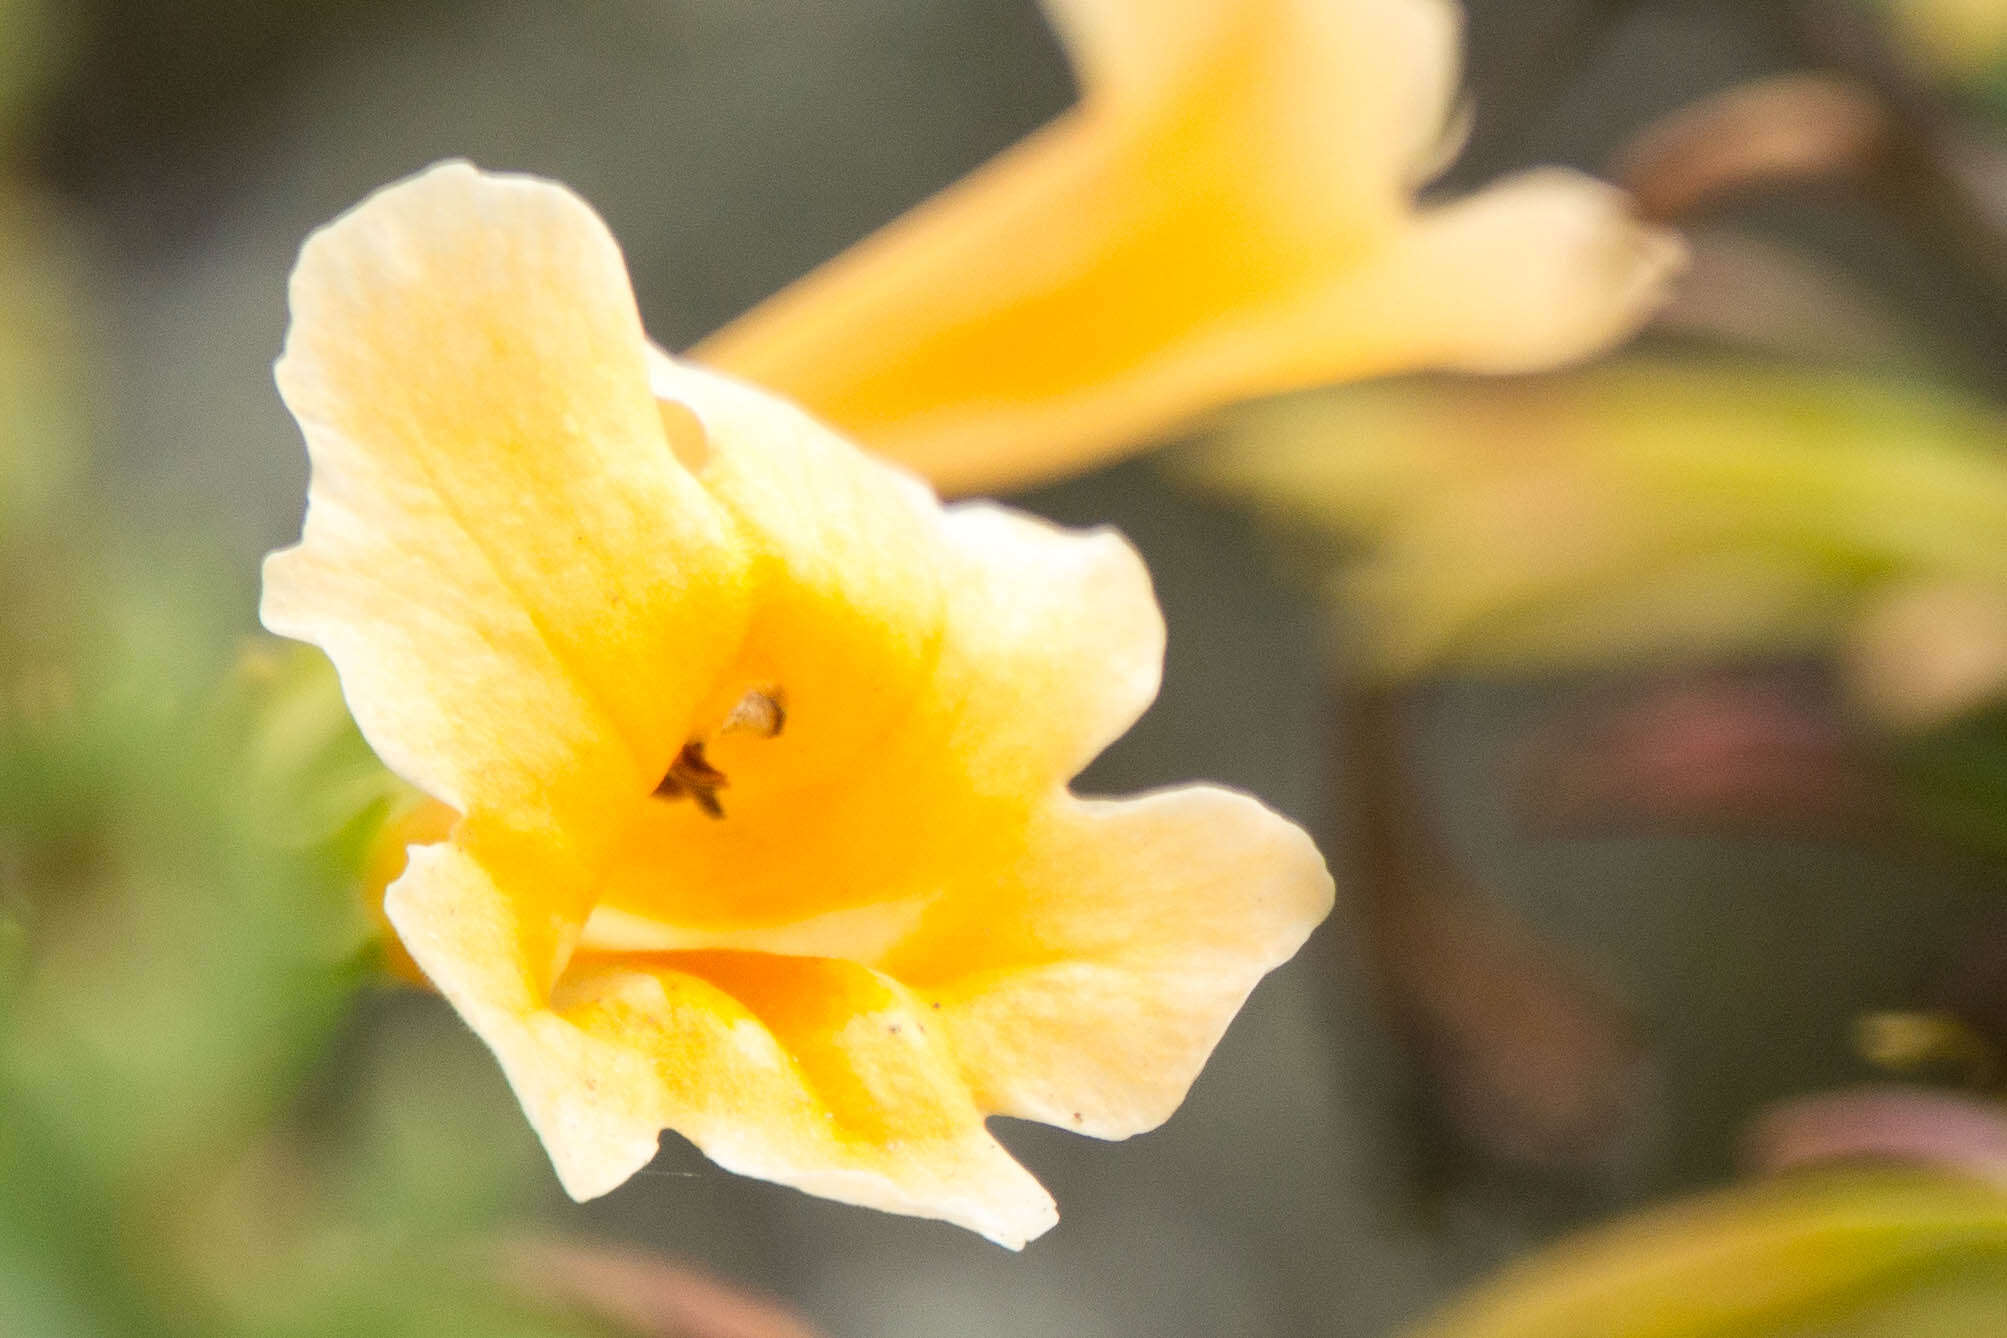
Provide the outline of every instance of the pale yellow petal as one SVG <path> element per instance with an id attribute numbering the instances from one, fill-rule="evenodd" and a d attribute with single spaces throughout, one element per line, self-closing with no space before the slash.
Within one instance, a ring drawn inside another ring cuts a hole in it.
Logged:
<path id="1" fill-rule="evenodd" d="M 1264 0 L 1251 0 L 1238 5 L 1217 0 L 1042 0 L 1042 5 L 1088 95 L 1132 101 L 1160 96 L 1204 57 L 1233 26 L 1238 11 L 1260 11 Z"/>
<path id="2" fill-rule="evenodd" d="M 981 872 L 980 882 L 941 902 L 881 966 L 931 1000 L 982 1107 L 1107 1138 L 1125 1137 L 1157 1126 L 1173 1112 L 1248 994 L 1264 974 L 1292 956 L 1332 904 L 1332 882 L 1320 856 L 1302 831 L 1246 796 L 1210 787 L 1186 787 L 1125 801 L 1065 800 L 1040 817 L 1017 862 Z"/>
<path id="3" fill-rule="evenodd" d="M 1444 136 L 1459 77 L 1457 6 L 1447 0 L 1355 0 L 1341 5 L 1319 0 L 1043 0 L 1044 8 L 1075 66 L 1089 101 L 1121 104 L 1142 110 L 1185 93 L 1236 43 L 1265 44 L 1274 58 L 1295 58 L 1330 75 L 1322 87 L 1285 90 L 1309 94 L 1297 133 L 1345 133 L 1343 169 L 1389 182 L 1411 180 Z"/>
<path id="4" fill-rule="evenodd" d="M 974 503 L 949 508 L 943 529 L 952 591 L 946 631 L 927 709 L 947 724 L 947 752 L 963 759 L 983 790 L 1033 793 L 1070 779 L 1134 724 L 1156 697 L 1161 681 L 1166 631 L 1144 562 L 1127 540 L 1113 529 L 1073 532 L 1005 507 Z"/>
<path id="5" fill-rule="evenodd" d="M 726 952 L 576 959 L 546 1007 L 508 966 L 521 936 L 507 909 L 522 898 L 506 894 L 488 870 L 452 846 L 416 850 L 410 872 L 390 890 L 389 913 L 419 962 L 498 1056 L 569 1193 L 585 1199 L 615 1188 L 654 1156 L 660 1130 L 681 1132 L 721 1166 L 846 1202 L 951 1221 L 1015 1248 L 1057 1220 L 1050 1199 L 989 1135 L 930 1012 L 897 983 L 853 962 Z"/>
<path id="6" fill-rule="evenodd" d="M 302 544 L 268 559 L 262 616 L 272 630 L 320 644 L 337 664 L 351 710 L 378 753 L 398 772 L 454 809 L 584 847 L 650 790 L 683 740 L 694 704 L 740 648 L 747 592 L 729 521 L 676 460 L 648 382 L 645 343 L 617 246 L 589 207 L 558 185 L 446 164 L 383 191 L 318 233 L 305 245 L 291 288 L 293 320 L 276 376 L 306 436 L 314 471 Z"/>
<path id="7" fill-rule="evenodd" d="M 1301 351 L 1297 369 L 1280 369 L 1278 389 L 1316 383 L 1347 347 L 1355 352 L 1349 376 L 1428 368 L 1491 373 L 1525 372 L 1563 365 L 1598 354 L 1634 332 L 1659 305 L 1685 260 L 1685 246 L 1675 233 L 1635 220 L 1622 191 L 1562 169 L 1536 169 L 1501 181 L 1473 196 L 1423 214 L 1383 256 L 1311 302 L 1283 332 Z"/>

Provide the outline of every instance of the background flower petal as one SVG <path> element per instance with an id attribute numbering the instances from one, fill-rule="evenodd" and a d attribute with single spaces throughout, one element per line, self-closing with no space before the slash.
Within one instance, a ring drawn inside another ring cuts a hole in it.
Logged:
<path id="1" fill-rule="evenodd" d="M 1159 438 L 1195 413 L 1272 388 L 1272 360 L 1295 364 L 1297 353 L 1261 336 L 1269 323 L 1374 254 L 1405 224 L 1413 180 L 1437 163 L 1457 67 L 1455 9 L 1439 0 L 1384 0 L 1330 7 L 1296 0 L 1151 6 L 1114 0 L 1057 0 L 1053 13 L 1088 71 L 1089 94 L 1078 108 L 699 344 L 693 357 L 789 396 L 875 450 L 914 467 L 948 492 L 980 491 L 1063 473 Z M 1287 384 L 1327 379 L 1369 355 L 1347 348 L 1337 364 Z M 1095 96 L 1103 76 L 1119 91 L 1111 101 Z"/>
<path id="2" fill-rule="evenodd" d="M 1145 104 L 1177 92 L 1179 82 L 1201 77 L 1224 43 L 1257 39 L 1283 56 L 1342 62 L 1346 72 L 1316 91 L 1323 117 L 1315 132 L 1349 131 L 1351 141 L 1340 160 L 1350 168 L 1391 182 L 1408 179 L 1411 165 L 1428 157 L 1443 135 L 1457 85 L 1459 12 L 1444 0 L 1357 0 L 1343 5 L 1296 0 L 1042 0 L 1090 100 Z"/>
<path id="3" fill-rule="evenodd" d="M 1347 369 L 1353 377 L 1426 367 L 1499 374 L 1555 367 L 1600 353 L 1633 332 L 1656 308 L 1685 260 L 1685 246 L 1676 233 L 1635 220 L 1622 191 L 1566 169 L 1542 168 L 1509 177 L 1470 197 L 1424 213 L 1386 254 L 1324 295 L 1305 315 L 1295 338 L 1305 364 L 1296 384 L 1335 379 L 1329 371 L 1314 379 L 1310 364 L 1346 346 L 1370 360 Z"/>

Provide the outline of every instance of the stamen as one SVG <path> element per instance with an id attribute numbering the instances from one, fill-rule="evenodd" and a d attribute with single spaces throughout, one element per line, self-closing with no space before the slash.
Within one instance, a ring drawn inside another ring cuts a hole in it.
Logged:
<path id="1" fill-rule="evenodd" d="M 701 811 L 713 818 L 723 818 L 724 811 L 717 797 L 717 791 L 729 785 L 728 778 L 709 763 L 704 754 L 704 745 L 700 740 L 686 743 L 655 790 L 656 795 L 669 798 L 690 797 Z"/>
<path id="2" fill-rule="evenodd" d="M 668 798 L 690 797 L 700 810 L 712 818 L 725 817 L 717 792 L 729 785 L 728 778 L 708 761 L 703 740 L 693 740 L 685 744 L 654 791 L 657 796 Z M 718 729 L 718 734 L 748 733 L 764 739 L 778 736 L 786 724 L 786 714 L 780 689 L 750 690 L 734 707 Z"/>
<path id="3" fill-rule="evenodd" d="M 778 737 L 785 727 L 786 717 L 784 698 L 779 688 L 749 691 L 735 706 L 720 727 L 720 733 L 750 733 L 762 738 Z"/>

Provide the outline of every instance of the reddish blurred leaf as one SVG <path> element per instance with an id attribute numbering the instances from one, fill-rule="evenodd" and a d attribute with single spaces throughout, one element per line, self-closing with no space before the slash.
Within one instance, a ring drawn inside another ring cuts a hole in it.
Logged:
<path id="1" fill-rule="evenodd" d="M 1737 195 L 1816 181 L 1852 182 L 1875 172 L 1889 151 L 1892 132 L 1890 112 L 1872 87 L 1834 74 L 1787 74 L 1735 86 L 1685 106 L 1651 124 L 1621 152 L 1612 168 L 1617 181 L 1632 193 L 1645 217 L 1671 220 L 1701 212 Z"/>
<path id="2" fill-rule="evenodd" d="M 644 1338 L 820 1338 L 817 1330 L 774 1302 L 750 1296 L 680 1264 L 674 1264 L 638 1250 L 548 1240 L 526 1239 L 506 1243 L 498 1252 L 507 1282 L 540 1301 L 575 1308 Z"/>
<path id="3" fill-rule="evenodd" d="M 1557 719 L 1526 743 L 1517 786 L 1523 817 L 1532 825 L 1548 832 L 1572 832 L 1638 824 L 1679 829 L 1721 827 L 1796 835 L 1890 836 L 1890 814 L 1896 810 L 1890 781 L 1838 718 L 1823 694 L 1786 674 L 1722 673 L 1656 679 Z"/>
<path id="4" fill-rule="evenodd" d="M 1771 1106 L 1751 1126 L 1744 1138 L 1745 1155 L 1759 1170 L 1776 1171 L 1839 1161 L 1898 1161 L 1953 1171 L 2007 1189 L 2007 1109 L 1999 1101 L 1971 1098 L 1914 1086 L 1876 1085 L 1794 1099 Z"/>

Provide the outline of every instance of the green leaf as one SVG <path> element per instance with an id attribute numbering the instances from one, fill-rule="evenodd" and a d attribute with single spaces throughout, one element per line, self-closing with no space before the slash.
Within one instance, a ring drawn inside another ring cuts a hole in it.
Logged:
<path id="1" fill-rule="evenodd" d="M 1855 1169 L 1802 1173 L 1741 1187 L 1634 1216 L 1568 1240 L 1507 1271 L 1409 1332 L 1409 1338 L 1838 1338 L 1993 1332 L 2007 1305 L 2007 1191 L 1968 1181 L 1897 1169 Z M 1978 1329 L 1948 1327 L 1978 1312 L 1991 1320 Z"/>
<path id="2" fill-rule="evenodd" d="M 1863 597 L 1891 581 L 1933 577 L 2007 589 L 2007 417 L 1933 390 L 1779 367 L 1638 360 L 1585 371 L 1501 381 L 1418 378 L 1298 396 L 1242 415 L 1219 441 L 1187 453 L 1173 465 L 1197 485 L 1245 501 L 1318 544 L 1295 549 L 1342 608 L 1359 617 L 1382 672 L 1397 676 L 1456 669 L 1535 670 L 1645 657 L 1682 660 L 1828 644 L 1845 629 Z"/>

